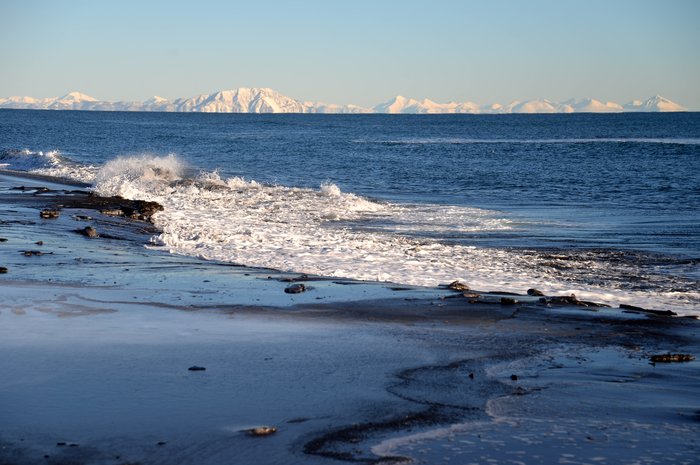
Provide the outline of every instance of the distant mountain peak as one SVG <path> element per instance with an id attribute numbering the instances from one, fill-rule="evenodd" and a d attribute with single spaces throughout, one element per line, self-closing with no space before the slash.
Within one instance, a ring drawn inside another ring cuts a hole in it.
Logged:
<path id="1" fill-rule="evenodd" d="M 621 105 L 614 102 L 605 102 L 589 97 L 560 102 L 544 99 L 515 100 L 505 105 L 498 103 L 481 105 L 471 102 L 457 102 L 439 103 L 427 98 L 419 100 L 401 95 L 397 95 L 389 100 L 370 108 L 350 104 L 346 105 L 318 102 L 303 102 L 284 95 L 269 87 L 240 87 L 171 101 L 158 95 L 141 102 L 113 102 L 101 101 L 80 92 L 74 91 L 57 98 L 9 97 L 0 99 L 0 108 L 48 109 L 61 110 L 142 111 L 245 113 L 403 113 L 426 114 L 454 113 L 489 114 L 512 113 L 649 112 L 666 112 L 689 111 L 685 107 L 659 95 Z"/>
<path id="2" fill-rule="evenodd" d="M 98 100 L 90 96 L 77 91 L 73 91 L 58 98 L 57 100 L 62 101 L 67 101 L 84 102 L 82 101 L 91 102 L 97 102 Z"/>

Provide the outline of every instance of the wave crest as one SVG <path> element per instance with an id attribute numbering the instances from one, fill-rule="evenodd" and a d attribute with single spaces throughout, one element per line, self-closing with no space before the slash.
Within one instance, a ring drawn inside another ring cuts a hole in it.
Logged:
<path id="1" fill-rule="evenodd" d="M 170 154 L 166 156 L 143 155 L 137 156 L 120 157 L 106 163 L 97 173 L 94 180 L 94 189 L 96 193 L 105 196 L 120 196 L 133 199 L 145 196 L 144 200 L 150 200 L 155 196 L 162 195 L 164 190 L 173 182 L 182 180 L 187 170 L 187 165 L 174 155 Z"/>

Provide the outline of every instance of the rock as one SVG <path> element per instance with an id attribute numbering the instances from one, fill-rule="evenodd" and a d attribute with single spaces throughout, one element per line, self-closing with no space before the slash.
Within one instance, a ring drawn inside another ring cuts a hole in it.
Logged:
<path id="1" fill-rule="evenodd" d="M 257 437 L 262 436 L 266 436 L 277 432 L 277 428 L 269 426 L 262 426 L 244 430 L 248 435 Z"/>
<path id="2" fill-rule="evenodd" d="M 0 274 L 8 273 L 8 268 L 4 267 L 0 267 Z"/>
<path id="3" fill-rule="evenodd" d="M 530 296 L 544 296 L 545 294 L 541 291 L 537 289 L 533 288 L 531 288 L 527 290 L 527 294 Z"/>
<path id="4" fill-rule="evenodd" d="M 447 288 L 451 290 L 462 292 L 465 292 L 470 290 L 470 288 L 465 284 L 459 281 L 454 281 L 448 285 Z"/>
<path id="5" fill-rule="evenodd" d="M 120 209 L 107 209 L 103 210 L 100 210 L 100 214 L 101 213 L 108 216 L 124 216 L 124 211 Z"/>
<path id="6" fill-rule="evenodd" d="M 55 210 L 45 209 L 40 212 L 40 217 L 44 219 L 54 219 L 59 217 L 60 213 L 58 210 Z"/>
<path id="7" fill-rule="evenodd" d="M 518 380 L 518 376 L 514 374 L 513 373 L 510 377 L 510 378 L 512 381 L 516 381 Z"/>
<path id="8" fill-rule="evenodd" d="M 650 357 L 651 363 L 662 363 L 683 362 L 687 362 L 695 360 L 695 356 L 688 354 L 676 354 L 666 353 L 668 354 L 654 355 Z"/>
<path id="9" fill-rule="evenodd" d="M 513 296 L 522 296 L 522 294 L 512 292 L 495 290 L 493 291 L 489 291 L 485 293 L 498 295 Z"/>
<path id="10" fill-rule="evenodd" d="M 647 309 L 631 305 L 624 304 L 620 304 L 619 308 L 625 311 L 634 312 L 639 312 L 653 315 L 664 316 L 677 316 L 677 313 L 670 310 L 657 310 Z"/>
<path id="11" fill-rule="evenodd" d="M 621 304 L 620 303 L 619 308 L 624 310 L 643 311 L 647 310 L 641 307 L 625 304 Z"/>
<path id="12" fill-rule="evenodd" d="M 192 366 L 187 369 L 190 371 L 205 371 L 206 369 L 205 367 L 199 366 Z"/>
<path id="13" fill-rule="evenodd" d="M 284 289 L 284 292 L 290 294 L 296 294 L 304 292 L 307 290 L 305 285 L 301 283 L 297 283 L 289 286 Z"/>
<path id="14" fill-rule="evenodd" d="M 512 298 L 503 297 L 500 299 L 500 303 L 503 305 L 514 305 L 518 303 L 518 301 L 517 300 Z"/>
<path id="15" fill-rule="evenodd" d="M 0 238 L 0 242 L 6 242 L 9 240 L 6 238 Z"/>
<path id="16" fill-rule="evenodd" d="M 141 219 L 146 220 L 150 220 L 151 216 L 160 211 L 163 211 L 164 207 L 156 202 L 148 201 L 136 201 L 137 203 L 141 218 Z"/>
<path id="17" fill-rule="evenodd" d="M 44 252 L 35 250 L 24 250 L 26 251 L 21 251 L 21 252 L 23 255 L 28 257 L 33 256 L 40 256 L 44 254 Z"/>
<path id="18" fill-rule="evenodd" d="M 91 227 L 92 226 L 88 226 L 83 229 L 78 230 L 77 232 L 89 238 L 98 238 L 100 237 L 95 228 Z"/>
<path id="19" fill-rule="evenodd" d="M 543 297 L 539 299 L 539 302 L 545 304 L 575 305 L 588 306 L 582 302 L 578 300 L 574 293 L 569 296 L 557 296 Z"/>
<path id="20" fill-rule="evenodd" d="M 40 241 L 35 242 L 35 245 L 43 246 L 44 244 L 44 242 L 40 240 Z"/>
<path id="21" fill-rule="evenodd" d="M 129 205 L 122 205 L 120 210 L 123 212 L 118 216 L 123 216 L 139 220 L 150 221 L 152 216 L 156 213 L 163 210 L 163 206 L 155 202 L 139 200 L 135 200 Z"/>

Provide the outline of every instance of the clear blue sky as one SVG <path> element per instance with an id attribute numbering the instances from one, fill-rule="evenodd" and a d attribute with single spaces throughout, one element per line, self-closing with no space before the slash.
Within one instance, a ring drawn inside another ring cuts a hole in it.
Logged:
<path id="1" fill-rule="evenodd" d="M 167 98 L 185 97 L 238 87 L 271 87 L 296 99 L 373 105 L 398 94 L 441 101 L 507 102 L 514 99 L 592 97 L 621 103 L 658 94 L 700 111 L 700 0 L 513 0 L 453 1 L 325 0 L 187 1 L 105 0 L 74 1 L 0 0 L 0 96 L 19 95 L 46 97 L 77 90 L 103 100 L 141 100 L 157 94 Z"/>

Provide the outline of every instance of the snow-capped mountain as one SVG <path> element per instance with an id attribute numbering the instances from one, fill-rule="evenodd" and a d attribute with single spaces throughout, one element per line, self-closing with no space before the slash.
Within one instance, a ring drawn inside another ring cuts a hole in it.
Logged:
<path id="1" fill-rule="evenodd" d="M 624 110 L 623 106 L 614 102 L 602 102 L 598 100 L 589 98 L 578 100 L 570 100 L 563 103 L 570 106 L 574 112 L 591 112 L 595 113 L 612 112 L 623 112 Z"/>
<path id="2" fill-rule="evenodd" d="M 155 96 L 144 101 L 101 101 L 79 92 L 71 92 L 58 98 L 9 97 L 0 99 L 0 108 L 69 110 L 133 111 L 236 113 L 368 113 L 423 114 L 465 113 L 476 114 L 530 113 L 631 112 L 665 112 L 688 111 L 685 107 L 658 95 L 643 101 L 637 100 L 624 105 L 588 98 L 577 100 L 573 99 L 562 102 L 539 99 L 521 101 L 517 100 L 504 105 L 497 103 L 481 105 L 471 102 L 458 102 L 438 103 L 428 99 L 420 100 L 399 96 L 370 108 L 353 105 L 342 105 L 319 102 L 303 102 L 284 95 L 270 88 L 239 88 L 170 101 L 162 97 Z"/>
<path id="3" fill-rule="evenodd" d="M 407 114 L 433 114 L 456 113 L 480 113 L 480 107 L 476 104 L 472 102 L 465 102 L 461 103 L 451 102 L 443 104 L 426 99 L 419 101 L 414 99 L 401 96 L 397 96 L 388 101 L 375 106 L 372 110 L 376 113 L 390 113 L 394 114 L 398 113 Z"/>
<path id="4" fill-rule="evenodd" d="M 302 103 L 268 88 L 239 88 L 234 90 L 220 91 L 210 95 L 204 95 L 176 102 L 177 111 L 187 111 L 217 113 L 304 113 L 306 108 Z"/>
<path id="5" fill-rule="evenodd" d="M 502 113 L 570 113 L 574 111 L 569 105 L 553 102 L 545 99 L 543 100 L 514 101 L 504 107 Z"/>
<path id="6" fill-rule="evenodd" d="M 308 101 L 303 103 L 307 113 L 331 113 L 350 114 L 373 113 L 372 109 L 350 104 L 346 105 L 330 104 L 322 102 L 310 102 Z"/>
<path id="7" fill-rule="evenodd" d="M 669 112 L 688 111 L 688 109 L 659 95 L 657 95 L 644 101 L 636 100 L 623 106 L 624 111 L 658 112 Z"/>

